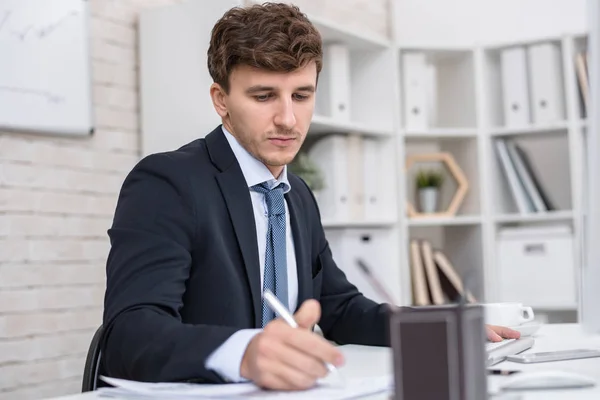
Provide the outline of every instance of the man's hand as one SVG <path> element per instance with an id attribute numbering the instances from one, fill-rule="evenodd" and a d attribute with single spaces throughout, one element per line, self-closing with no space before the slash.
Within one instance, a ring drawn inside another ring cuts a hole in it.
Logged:
<path id="1" fill-rule="evenodd" d="M 486 325 L 487 339 L 493 342 L 499 342 L 505 339 L 516 339 L 520 338 L 520 332 L 514 330 L 506 327 L 491 325 Z"/>
<path id="2" fill-rule="evenodd" d="M 344 361 L 340 351 L 320 336 L 312 332 L 312 328 L 318 321 L 320 317 L 320 304 L 314 300 L 306 300 L 294 316 L 300 328 L 293 328 L 280 319 L 273 320 L 258 334 L 250 341 L 242 359 L 240 370 L 241 376 L 252 381 L 263 388 L 281 390 L 300 390 L 312 387 L 318 379 L 326 376 L 328 371 L 323 363 L 328 362 L 336 366 L 342 365 Z"/>

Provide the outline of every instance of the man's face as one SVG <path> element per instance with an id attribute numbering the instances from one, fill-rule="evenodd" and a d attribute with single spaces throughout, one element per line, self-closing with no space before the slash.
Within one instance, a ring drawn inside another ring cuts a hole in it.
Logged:
<path id="1" fill-rule="evenodd" d="M 224 127 L 233 134 L 246 150 L 267 166 L 274 176 L 278 177 L 284 166 L 293 160 L 305 139 L 313 113 L 315 101 L 315 89 L 317 76 L 315 63 L 311 62 L 295 71 L 285 73 L 267 71 L 243 65 L 235 67 L 229 78 L 230 89 L 227 95 L 216 83 L 211 90 L 217 111 L 223 119 Z"/>

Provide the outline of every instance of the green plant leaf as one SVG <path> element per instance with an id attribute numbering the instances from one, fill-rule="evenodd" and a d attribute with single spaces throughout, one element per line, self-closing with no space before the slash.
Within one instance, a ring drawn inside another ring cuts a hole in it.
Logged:
<path id="1" fill-rule="evenodd" d="M 422 169 L 417 172 L 416 176 L 415 181 L 417 188 L 427 188 L 431 187 L 440 188 L 442 185 L 445 179 L 443 171 L 438 169 Z"/>
<path id="2" fill-rule="evenodd" d="M 315 165 L 306 153 L 299 153 L 289 167 L 290 172 L 298 176 L 304 180 L 311 190 L 316 191 L 322 190 L 325 186 L 325 185 L 322 173 L 319 168 Z"/>

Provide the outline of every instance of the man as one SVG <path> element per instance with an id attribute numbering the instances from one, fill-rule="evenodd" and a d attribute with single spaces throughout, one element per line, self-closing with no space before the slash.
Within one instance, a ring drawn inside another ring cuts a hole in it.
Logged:
<path id="1" fill-rule="evenodd" d="M 341 343 L 387 346 L 387 306 L 373 302 L 359 293 L 335 264 L 321 224 L 317 203 L 303 180 L 287 172 L 286 165 L 294 159 L 306 136 L 315 105 L 315 92 L 323 58 L 319 33 L 296 7 L 280 4 L 267 4 L 229 10 L 214 26 L 208 54 L 208 67 L 214 82 L 209 93 L 223 124 L 206 136 L 175 151 L 147 156 L 130 173 L 123 184 L 109 237 L 112 245 L 107 265 L 102 372 L 110 376 L 147 381 L 180 381 L 219 382 L 251 380 L 262 387 L 285 390 L 306 388 L 328 373 L 324 363 L 342 366 L 344 361 L 340 351 L 311 329 L 318 322 L 326 338 Z M 294 314 L 300 328 L 294 329 L 275 317 L 262 301 L 261 293 L 268 287 Z M 487 332 L 493 340 L 501 339 L 493 330 L 507 337 L 517 337 L 519 333 L 494 327 Z"/>

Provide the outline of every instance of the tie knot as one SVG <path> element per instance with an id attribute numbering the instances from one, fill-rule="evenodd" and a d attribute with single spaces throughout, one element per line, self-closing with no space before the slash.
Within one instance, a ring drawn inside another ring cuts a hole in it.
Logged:
<path id="1" fill-rule="evenodd" d="M 283 191 L 284 184 L 281 183 L 274 187 L 270 189 L 267 181 L 259 184 L 252 186 L 252 189 L 257 192 L 264 194 L 266 200 L 268 211 L 268 216 L 280 215 L 285 214 L 284 189 Z"/>

